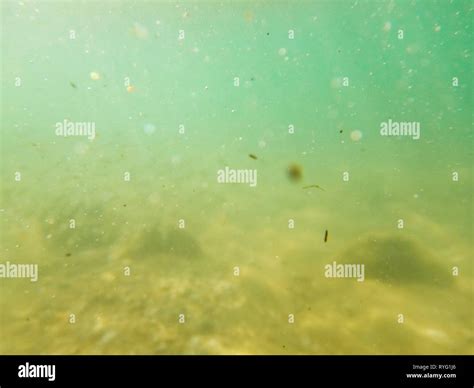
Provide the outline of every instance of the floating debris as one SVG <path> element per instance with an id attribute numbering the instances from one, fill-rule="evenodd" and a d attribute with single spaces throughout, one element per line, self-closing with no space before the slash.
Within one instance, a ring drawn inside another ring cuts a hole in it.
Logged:
<path id="1" fill-rule="evenodd" d="M 249 154 L 248 156 L 253 159 L 256 160 L 259 158 L 257 156 L 253 154 Z"/>
<path id="2" fill-rule="evenodd" d="M 77 86 L 74 82 L 70 81 L 70 86 L 74 88 L 75 89 L 77 89 Z"/>
<path id="3" fill-rule="evenodd" d="M 136 88 L 132 85 L 128 85 L 130 86 L 127 86 L 126 91 L 129 93 L 135 92 Z"/>
<path id="4" fill-rule="evenodd" d="M 351 132 L 350 136 L 351 140 L 355 141 L 355 142 L 359 141 L 362 137 L 362 132 L 358 130 L 355 130 Z"/>
<path id="5" fill-rule="evenodd" d="M 150 135 L 151 135 L 155 132 L 156 128 L 154 124 L 148 123 L 147 122 L 144 126 L 144 130 L 145 134 Z"/>
<path id="6" fill-rule="evenodd" d="M 66 257 L 70 257 L 72 254 L 68 252 L 68 253 L 65 254 Z"/>
<path id="7" fill-rule="evenodd" d="M 90 78 L 95 81 L 100 79 L 100 74 L 98 72 L 94 71 L 90 72 Z"/>
<path id="8" fill-rule="evenodd" d="M 148 38 L 148 32 L 147 28 L 139 23 L 134 23 L 134 24 L 131 30 L 132 36 L 133 34 L 136 38 L 141 39 L 143 40 Z"/>
<path id="9" fill-rule="evenodd" d="M 306 186 L 304 186 L 303 189 L 307 189 L 314 188 L 320 189 L 320 190 L 324 191 L 326 190 L 321 187 L 321 186 L 314 184 Z"/>
<path id="10" fill-rule="evenodd" d="M 324 242 L 327 242 L 328 236 L 328 230 L 325 231 Z"/>
<path id="11" fill-rule="evenodd" d="M 248 10 L 244 12 L 244 20 L 249 23 L 253 22 L 254 20 L 254 14 L 250 11 Z"/>
<path id="12" fill-rule="evenodd" d="M 302 168 L 300 165 L 296 164 L 291 164 L 287 169 L 287 173 L 288 177 L 291 181 L 296 182 L 300 181 L 302 178 Z"/>

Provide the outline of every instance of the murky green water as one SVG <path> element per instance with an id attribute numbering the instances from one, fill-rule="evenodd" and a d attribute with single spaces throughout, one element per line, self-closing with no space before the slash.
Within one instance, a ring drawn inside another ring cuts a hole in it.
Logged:
<path id="1" fill-rule="evenodd" d="M 462 354 L 473 353 L 472 106 L 472 1 L 332 1 L 303 2 L 5 1 L 1 5 L 1 263 L 38 265 L 38 279 L 0 278 L 0 354 Z M 218 173 L 225 168 L 256 171 L 256 183 L 218 183 Z M 365 279 L 327 277 L 326 265 L 365 265 Z M 419 125 L 419 136 L 381 136 L 381 124 L 389 121 Z M 95 136 L 57 136 L 65 121 L 94 126 Z"/>

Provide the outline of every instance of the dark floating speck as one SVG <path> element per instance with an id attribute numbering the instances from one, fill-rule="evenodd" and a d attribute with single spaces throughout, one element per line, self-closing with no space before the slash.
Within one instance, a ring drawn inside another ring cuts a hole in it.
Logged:
<path id="1" fill-rule="evenodd" d="M 253 154 L 249 154 L 248 156 L 253 159 L 256 160 L 259 158 L 257 156 Z"/>
<path id="2" fill-rule="evenodd" d="M 68 253 L 65 254 L 66 257 L 70 257 L 72 254 L 68 252 Z"/>
<path id="3" fill-rule="evenodd" d="M 325 231 L 324 242 L 327 242 L 328 236 L 328 230 Z"/>
<path id="4" fill-rule="evenodd" d="M 297 164 L 291 164 L 287 169 L 287 175 L 290 180 L 294 182 L 297 182 L 301 180 L 303 172 L 301 166 Z"/>

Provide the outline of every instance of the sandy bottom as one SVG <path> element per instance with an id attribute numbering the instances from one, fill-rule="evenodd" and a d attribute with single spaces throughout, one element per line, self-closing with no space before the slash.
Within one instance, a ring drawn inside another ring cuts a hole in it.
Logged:
<path id="1" fill-rule="evenodd" d="M 0 353 L 7 354 L 367 354 L 465 354 L 473 352 L 472 319 L 472 277 L 467 270 L 469 247 L 461 242 L 443 249 L 430 247 L 420 238 L 378 228 L 367 229 L 356 236 L 346 233 L 345 223 L 332 223 L 328 243 L 323 242 L 323 229 L 310 227 L 312 213 L 317 210 L 319 225 L 329 224 L 332 215 L 320 209 L 300 209 L 293 213 L 300 223 L 293 231 L 287 228 L 283 213 L 261 222 L 233 222 L 230 212 L 216 211 L 206 227 L 181 229 L 164 220 L 159 222 L 142 213 L 129 218 L 134 227 L 117 222 L 117 207 L 90 208 L 91 224 L 71 231 L 64 221 L 60 227 L 58 220 L 67 218 L 59 203 L 56 215 L 47 211 L 21 219 L 6 232 L 4 237 L 11 262 L 39 263 L 39 280 L 35 283 L 25 279 L 5 279 L 0 283 L 2 296 L 0 300 L 2 337 Z M 325 278 L 324 265 L 333 263 L 365 263 L 365 280 Z M 413 216 L 425 236 L 446 237 L 446 231 L 425 218 Z M 460 266 L 460 276 L 452 276 L 452 268 Z M 281 229 L 274 226 L 277 219 L 283 219 Z M 180 314 L 184 314 L 184 323 L 179 322 Z M 75 323 L 69 322 L 74 313 Z"/>

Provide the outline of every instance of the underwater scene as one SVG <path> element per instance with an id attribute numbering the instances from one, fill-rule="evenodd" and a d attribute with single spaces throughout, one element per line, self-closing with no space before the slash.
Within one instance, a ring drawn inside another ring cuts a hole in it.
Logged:
<path id="1" fill-rule="evenodd" d="M 473 1 L 360 1 L 157 1 L 49 1 L 7 0 L 1 2 L 0 307 L 0 354 L 217 354 L 380 354 L 473 354 L 473 214 L 472 37 Z"/>

